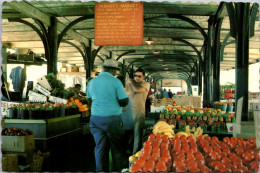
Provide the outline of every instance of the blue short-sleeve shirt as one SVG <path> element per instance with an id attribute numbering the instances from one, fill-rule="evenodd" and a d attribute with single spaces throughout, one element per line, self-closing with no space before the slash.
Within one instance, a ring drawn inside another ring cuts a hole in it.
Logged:
<path id="1" fill-rule="evenodd" d="M 91 115 L 96 116 L 104 116 L 119 115 L 122 113 L 122 109 L 117 101 L 123 99 L 128 98 L 128 97 L 120 80 L 116 78 L 111 74 L 107 72 L 102 72 L 95 78 L 90 81 L 87 86 L 87 98 L 90 98 L 92 101 L 91 111 Z"/>

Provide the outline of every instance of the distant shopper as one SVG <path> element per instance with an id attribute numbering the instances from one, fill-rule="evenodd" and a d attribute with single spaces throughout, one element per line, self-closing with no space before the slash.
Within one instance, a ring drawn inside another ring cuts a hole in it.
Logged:
<path id="1" fill-rule="evenodd" d="M 125 166 L 122 161 L 122 159 L 124 152 L 121 143 L 124 131 L 121 116 L 122 112 L 122 108 L 128 104 L 128 97 L 121 82 L 116 78 L 114 76 L 119 69 L 117 60 L 111 59 L 106 59 L 103 64 L 104 72 L 102 72 L 96 77 L 89 82 L 87 88 L 87 96 L 89 105 L 91 106 L 90 131 L 94 137 L 95 142 L 96 144 L 95 149 L 96 171 L 99 172 L 109 172 L 109 150 L 111 149 L 112 156 L 113 162 L 113 172 L 118 172 L 122 170 Z"/>
<path id="2" fill-rule="evenodd" d="M 75 84 L 74 88 L 73 89 L 76 93 L 77 95 L 83 97 L 81 96 L 86 96 L 86 93 L 82 92 L 81 89 L 81 84 Z"/>
<path id="3" fill-rule="evenodd" d="M 142 139 L 143 127 L 145 119 L 145 104 L 148 92 L 150 88 L 150 84 L 144 80 L 145 78 L 145 71 L 142 69 L 137 69 L 135 72 L 134 79 L 129 79 L 127 85 L 126 84 L 126 89 L 133 103 L 133 107 L 134 123 L 135 123 L 134 130 L 134 142 L 133 153 L 135 153 L 141 149 L 142 145 Z"/>
<path id="4" fill-rule="evenodd" d="M 173 96 L 173 94 L 169 88 L 168 93 L 169 98 L 172 98 Z"/>
<path id="5" fill-rule="evenodd" d="M 168 93 L 165 88 L 163 91 L 163 94 L 165 98 L 169 98 Z"/>

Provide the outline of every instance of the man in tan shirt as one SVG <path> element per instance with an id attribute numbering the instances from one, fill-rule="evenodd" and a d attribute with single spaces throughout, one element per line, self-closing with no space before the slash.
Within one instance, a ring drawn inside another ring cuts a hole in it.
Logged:
<path id="1" fill-rule="evenodd" d="M 150 85 L 148 82 L 144 81 L 145 77 L 145 71 L 142 69 L 137 69 L 135 73 L 134 79 L 129 79 L 126 85 L 126 91 L 131 99 L 133 104 L 133 109 L 134 129 L 134 139 L 133 154 L 140 150 L 142 147 L 142 137 L 143 127 L 145 119 L 145 104 Z"/>

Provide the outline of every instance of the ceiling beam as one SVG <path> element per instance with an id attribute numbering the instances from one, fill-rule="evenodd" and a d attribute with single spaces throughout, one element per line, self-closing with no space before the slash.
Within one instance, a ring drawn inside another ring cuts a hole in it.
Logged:
<path id="1" fill-rule="evenodd" d="M 26 1 L 22 1 L 16 2 L 18 1 L 14 1 L 10 2 L 6 2 L 5 5 L 7 5 L 11 7 L 15 10 L 19 12 L 28 16 L 29 17 L 38 19 L 43 22 L 46 26 L 50 26 L 51 25 L 50 20 L 50 16 L 44 13 L 27 2 Z M 67 31 L 67 35 L 71 36 L 74 39 L 80 42 L 84 42 L 88 47 L 89 40 L 82 35 L 70 29 L 70 30 Z M 58 21 L 57 24 L 57 30 L 61 32 L 66 26 L 66 25 Z"/>

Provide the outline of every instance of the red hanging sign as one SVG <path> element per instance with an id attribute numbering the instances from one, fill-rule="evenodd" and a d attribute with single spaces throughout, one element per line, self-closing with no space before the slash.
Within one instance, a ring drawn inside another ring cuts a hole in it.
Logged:
<path id="1" fill-rule="evenodd" d="M 140 2 L 115 2 L 113 3 L 96 3 L 95 8 L 95 42 L 94 40 L 96 46 L 121 46 L 142 45 L 143 41 L 143 4 Z"/>

